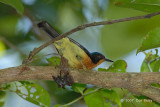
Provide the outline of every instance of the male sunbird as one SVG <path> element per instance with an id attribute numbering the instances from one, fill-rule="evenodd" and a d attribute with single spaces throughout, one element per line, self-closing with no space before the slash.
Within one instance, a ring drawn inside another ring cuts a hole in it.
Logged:
<path id="1" fill-rule="evenodd" d="M 90 70 L 94 68 L 100 64 L 105 61 L 112 62 L 113 62 L 112 60 L 105 58 L 105 56 L 100 53 L 96 52 L 94 52 L 90 53 L 86 48 L 71 38 L 67 37 L 63 38 L 55 42 L 54 43 L 55 46 L 59 54 L 63 56 L 64 58 L 68 60 L 68 63 L 70 67 L 80 69 L 86 68 L 86 69 Z M 53 38 L 55 38 L 59 36 L 60 34 L 55 31 L 52 27 L 52 26 L 47 23 L 46 21 L 39 22 L 38 27 L 42 28 L 45 31 Z"/>

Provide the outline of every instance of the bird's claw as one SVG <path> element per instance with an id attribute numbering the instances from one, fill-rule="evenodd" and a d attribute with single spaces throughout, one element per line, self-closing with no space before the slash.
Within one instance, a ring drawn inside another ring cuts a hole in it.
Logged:
<path id="1" fill-rule="evenodd" d="M 69 73 L 65 74 L 63 77 L 60 75 L 56 77 L 54 76 L 52 76 L 54 80 L 57 84 L 59 88 L 64 88 L 65 90 L 65 85 L 67 85 L 71 86 L 73 84 L 73 80 L 71 76 L 70 77 Z"/>

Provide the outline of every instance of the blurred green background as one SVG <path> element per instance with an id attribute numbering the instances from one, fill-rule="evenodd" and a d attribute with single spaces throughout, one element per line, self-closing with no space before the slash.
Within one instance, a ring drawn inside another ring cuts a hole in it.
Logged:
<path id="1" fill-rule="evenodd" d="M 21 0 L 23 4 L 24 8 L 24 12 L 22 14 L 23 8 L 18 6 L 19 10 L 0 2 L 0 69 L 6 68 L 20 65 L 25 57 L 30 53 L 34 48 L 39 46 L 50 39 L 44 32 L 37 28 L 36 24 L 43 20 L 49 21 L 48 22 L 61 33 L 63 33 L 79 25 L 92 22 L 99 21 L 122 18 L 140 15 L 147 14 L 147 13 L 136 10 L 125 8 L 115 6 L 115 0 Z M 144 58 L 144 54 L 140 53 L 136 56 L 136 50 L 140 45 L 143 38 L 149 31 L 155 28 L 160 25 L 160 15 L 150 19 L 132 21 L 120 23 L 104 26 L 91 27 L 81 31 L 75 33 L 70 36 L 87 48 L 90 52 L 97 51 L 103 53 L 107 57 L 114 60 L 121 59 L 125 59 L 128 64 L 128 72 L 140 72 L 140 66 Z M 52 101 L 52 105 L 59 103 L 64 104 L 76 98 L 81 95 L 67 89 L 58 89 L 56 84 L 52 81 L 36 81 L 41 85 L 47 89 L 51 95 Z M 37 106 L 24 101 L 14 93 L 7 93 L 7 99 L 5 105 L 7 107 L 19 107 L 24 104 L 30 106 Z M 52 45 L 39 53 L 35 58 L 31 65 L 48 65 L 46 58 L 51 56 L 43 57 L 39 57 L 54 52 L 55 50 Z M 72 105 L 76 107 L 86 106 L 83 102 L 79 102 L 77 103 Z M 103 67 L 107 67 L 110 63 L 104 63 L 99 66 Z"/>

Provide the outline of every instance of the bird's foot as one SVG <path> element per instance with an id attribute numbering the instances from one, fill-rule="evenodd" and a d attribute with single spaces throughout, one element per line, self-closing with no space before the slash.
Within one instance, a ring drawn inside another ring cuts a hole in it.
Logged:
<path id="1" fill-rule="evenodd" d="M 21 67 L 19 74 L 20 75 L 24 73 L 24 71 L 29 71 L 31 69 L 26 65 L 22 65 L 22 69 Z"/>
<path id="2" fill-rule="evenodd" d="M 69 68 L 67 59 L 66 59 L 63 57 L 61 57 L 61 62 L 60 66 L 57 67 L 61 69 L 59 75 L 60 76 L 54 77 L 56 76 L 52 76 L 54 80 L 57 84 L 59 88 L 65 88 L 65 85 L 67 85 L 71 86 L 74 82 L 72 78 L 69 74 Z"/>

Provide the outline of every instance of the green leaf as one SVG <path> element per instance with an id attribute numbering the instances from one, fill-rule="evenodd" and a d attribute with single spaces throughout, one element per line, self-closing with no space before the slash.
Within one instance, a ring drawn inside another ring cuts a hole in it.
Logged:
<path id="1" fill-rule="evenodd" d="M 49 95 L 47 91 L 43 88 L 37 84 L 35 84 L 28 82 L 24 82 L 25 81 L 21 82 L 12 82 L 5 85 L 7 86 L 3 86 L 5 90 L 6 89 L 8 91 L 16 92 L 18 96 L 19 95 L 22 98 L 30 102 L 40 106 L 43 107 L 50 107 L 51 100 Z M 8 88 L 5 88 L 6 87 Z"/>
<path id="2" fill-rule="evenodd" d="M 91 94 L 88 95 L 84 97 L 84 99 L 88 107 L 111 107 L 111 105 L 112 103 L 112 106 L 115 105 L 119 104 L 117 105 L 120 107 L 121 107 L 120 97 L 119 96 L 114 90 L 103 89 L 101 90 L 100 90 Z M 91 92 L 95 89 L 87 89 L 85 92 L 85 94 L 89 92 Z"/>
<path id="3" fill-rule="evenodd" d="M 24 11 L 24 9 L 23 5 L 20 0 L 0 0 L 0 2 L 4 3 L 5 4 L 9 5 L 16 9 L 17 12 L 22 15 Z"/>
<path id="4" fill-rule="evenodd" d="M 55 56 L 55 57 L 48 58 L 47 61 L 49 62 L 51 66 L 55 66 L 60 65 L 61 58 L 60 60 L 60 58 Z"/>
<path id="5" fill-rule="evenodd" d="M 2 99 L 6 94 L 6 92 L 2 91 L 0 91 L 0 99 Z"/>
<path id="6" fill-rule="evenodd" d="M 0 107 L 4 107 L 3 106 L 6 100 L 6 92 L 2 91 L 0 91 Z"/>
<path id="7" fill-rule="evenodd" d="M 50 96 L 49 95 L 47 91 L 40 86 L 36 84 L 29 84 L 31 85 L 27 85 L 25 88 L 27 89 L 28 93 L 29 94 L 25 97 L 26 96 L 22 93 L 18 93 L 18 95 L 30 102 L 31 102 L 40 106 L 42 106 L 49 107 L 51 102 Z"/>
<path id="8" fill-rule="evenodd" d="M 84 84 L 74 83 L 72 86 L 72 88 L 75 92 L 80 93 L 83 95 L 83 92 L 86 87 L 86 84 Z"/>
<path id="9" fill-rule="evenodd" d="M 125 73 L 126 71 L 127 63 L 123 60 L 118 60 L 114 62 L 108 69 L 100 68 L 97 70 L 100 71 L 113 72 L 118 72 Z"/>
<path id="10" fill-rule="evenodd" d="M 137 54 L 138 53 L 142 51 L 145 51 L 146 50 L 160 47 L 160 28 L 157 28 L 149 32 L 143 40 L 142 43 L 141 47 L 137 50 Z"/>
<path id="11" fill-rule="evenodd" d="M 147 12 L 156 12 L 160 11 L 160 4 L 159 0 L 115 0 L 114 4 L 117 6 L 129 8 L 142 11 Z"/>
<path id="12" fill-rule="evenodd" d="M 160 72 L 160 59 L 156 60 L 153 70 L 153 72 Z"/>
<path id="13" fill-rule="evenodd" d="M 106 100 L 100 92 L 95 92 L 93 93 L 88 95 L 84 97 L 84 99 L 88 107 L 111 107 L 111 103 L 109 101 L 107 104 Z M 95 89 L 88 89 L 84 92 L 87 93 L 92 91 Z"/>
<path id="14" fill-rule="evenodd" d="M 160 64 L 160 60 L 158 54 L 159 53 L 153 54 L 153 52 L 144 53 L 146 54 L 146 56 L 143 62 L 142 63 L 141 68 L 141 72 L 151 72 L 152 69 L 153 72 L 159 72 Z M 151 70 L 149 69 L 150 66 Z"/>
<path id="15" fill-rule="evenodd" d="M 160 88 L 160 84 L 156 83 L 155 83 L 150 84 L 155 87 Z"/>
<path id="16" fill-rule="evenodd" d="M 99 92 L 108 100 L 111 101 L 115 104 L 118 104 L 119 107 L 121 107 L 121 101 L 119 100 L 121 100 L 119 96 L 116 92 L 117 91 L 105 89 Z"/>

